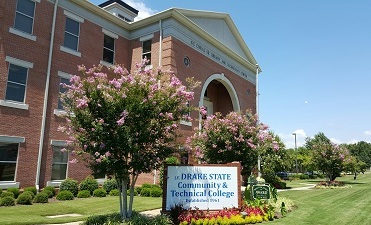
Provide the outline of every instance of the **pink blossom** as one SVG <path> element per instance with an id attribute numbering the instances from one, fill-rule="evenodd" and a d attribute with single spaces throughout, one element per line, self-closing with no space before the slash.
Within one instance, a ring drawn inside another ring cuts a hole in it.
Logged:
<path id="1" fill-rule="evenodd" d="M 79 161 L 75 158 L 71 160 L 70 159 L 69 163 L 74 164 L 75 164 Z"/>
<path id="2" fill-rule="evenodd" d="M 82 109 L 86 108 L 88 105 L 87 101 L 84 99 L 77 99 L 76 102 L 77 102 L 77 106 L 75 107 Z"/>

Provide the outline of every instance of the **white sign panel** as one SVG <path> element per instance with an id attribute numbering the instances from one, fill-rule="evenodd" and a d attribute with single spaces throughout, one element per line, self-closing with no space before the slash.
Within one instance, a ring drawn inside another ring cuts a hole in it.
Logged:
<path id="1" fill-rule="evenodd" d="M 167 177 L 166 204 L 166 210 L 170 210 L 172 206 L 179 205 L 183 205 L 184 208 L 192 208 L 196 207 L 202 210 L 219 210 L 225 207 L 231 208 L 232 207 L 238 207 L 238 203 L 240 187 L 238 187 L 239 176 L 237 167 L 197 166 L 168 166 Z"/>

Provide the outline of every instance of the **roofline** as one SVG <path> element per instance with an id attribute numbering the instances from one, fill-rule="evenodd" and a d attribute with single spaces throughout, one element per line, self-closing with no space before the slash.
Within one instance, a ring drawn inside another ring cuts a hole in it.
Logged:
<path id="1" fill-rule="evenodd" d="M 200 36 L 220 49 L 229 56 L 235 60 L 248 68 L 253 71 L 255 71 L 257 67 L 257 62 L 250 51 L 238 30 L 231 18 L 229 14 L 212 12 L 202 11 L 189 10 L 176 8 L 171 8 L 135 22 L 128 23 L 119 18 L 94 4 L 88 1 L 74 0 L 70 0 L 73 2 L 97 14 L 130 31 L 152 24 L 164 19 L 171 18 L 175 19 L 193 31 Z M 236 38 L 246 56 L 254 62 L 248 61 L 238 54 L 231 50 L 196 24 L 185 16 L 184 14 L 191 15 L 196 15 L 200 16 L 201 13 L 204 17 L 217 18 L 224 19 L 229 27 L 231 28 L 231 31 Z M 261 71 L 260 66 L 258 71 Z"/>
<path id="2" fill-rule="evenodd" d="M 103 8 L 110 5 L 114 3 L 116 3 L 127 9 L 133 13 L 137 15 L 139 11 L 136 9 L 132 7 L 124 2 L 120 0 L 110 0 L 106 1 L 98 5 L 99 7 Z"/>

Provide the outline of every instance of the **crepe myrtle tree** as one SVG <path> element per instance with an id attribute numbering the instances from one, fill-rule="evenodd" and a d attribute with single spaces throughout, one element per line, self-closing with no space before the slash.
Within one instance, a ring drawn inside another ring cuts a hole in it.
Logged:
<path id="1" fill-rule="evenodd" d="M 131 74 L 119 65 L 112 66 L 106 69 L 107 73 L 102 72 L 102 65 L 88 69 L 83 66 L 79 66 L 80 76 L 73 76 L 70 80 L 70 85 L 62 84 L 67 90 L 61 97 L 66 113 L 67 126 L 58 128 L 69 136 L 68 144 L 73 145 L 73 153 L 81 156 L 87 162 L 93 170 L 105 174 L 114 176 L 118 183 L 120 194 L 120 211 L 123 219 L 131 218 L 134 193 L 134 186 L 139 174 L 147 173 L 159 168 L 163 160 L 171 155 L 177 128 L 180 120 L 190 120 L 189 114 L 190 110 L 189 103 L 193 98 L 193 88 L 198 84 L 191 79 L 187 79 L 189 86 L 184 86 L 180 80 L 171 72 L 158 70 L 154 71 L 145 69 L 145 60 L 140 64 L 136 64 L 137 71 Z M 127 201 L 127 189 L 128 185 L 130 189 L 129 205 Z"/>
<path id="2" fill-rule="evenodd" d="M 219 113 L 206 117 L 202 122 L 201 128 L 196 130 L 195 134 L 187 140 L 187 146 L 191 149 L 195 156 L 200 162 L 205 163 L 219 164 L 239 161 L 242 166 L 242 175 L 249 176 L 253 168 L 257 165 L 258 155 L 264 154 L 267 149 L 271 149 L 274 151 L 279 151 L 280 147 L 279 143 L 273 138 L 271 133 L 268 130 L 268 126 L 261 123 L 257 123 L 257 116 L 245 116 L 248 115 L 252 115 L 250 111 L 247 111 L 246 115 L 238 112 L 231 112 L 224 117 Z M 202 116 L 206 115 L 206 110 L 201 107 L 200 112 Z"/>
<path id="3" fill-rule="evenodd" d="M 321 132 L 317 134 L 312 138 L 307 138 L 305 145 L 312 151 L 312 158 L 316 168 L 326 174 L 327 180 L 329 183 L 339 177 L 344 168 L 345 164 L 350 157 L 348 150 L 345 145 L 338 145 L 334 143 L 324 135 L 325 134 Z"/>

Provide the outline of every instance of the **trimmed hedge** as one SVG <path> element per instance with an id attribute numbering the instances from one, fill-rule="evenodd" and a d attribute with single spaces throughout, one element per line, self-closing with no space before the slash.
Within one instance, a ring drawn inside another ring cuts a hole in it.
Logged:
<path id="1" fill-rule="evenodd" d="M 86 178 L 87 179 L 82 180 L 79 186 L 79 188 L 82 192 L 82 190 L 88 190 L 91 195 L 96 188 L 97 190 L 99 186 L 98 182 L 92 177 L 90 176 Z"/>
<path id="2" fill-rule="evenodd" d="M 78 192 L 77 197 L 78 198 L 87 198 L 91 197 L 90 191 L 88 190 L 82 190 Z"/>
<path id="3" fill-rule="evenodd" d="M 117 183 L 115 179 L 107 179 L 103 184 L 103 189 L 106 190 L 107 194 L 108 193 L 112 190 L 114 189 L 118 189 L 118 187 Z"/>
<path id="4" fill-rule="evenodd" d="M 64 190 L 70 191 L 75 197 L 78 193 L 78 181 L 76 180 L 70 179 L 72 178 L 68 178 L 64 180 L 61 184 L 59 188 L 60 191 L 66 191 Z"/>
<path id="5" fill-rule="evenodd" d="M 18 198 L 19 194 L 20 196 L 20 192 L 18 188 L 9 188 L 8 187 L 7 192 L 11 192 L 15 195 L 14 196 L 15 199 Z"/>
<path id="6" fill-rule="evenodd" d="M 29 191 L 26 191 L 24 192 L 18 196 L 17 200 L 17 204 L 26 205 L 32 205 L 33 195 L 32 195 L 33 193 Z"/>
<path id="7" fill-rule="evenodd" d="M 119 196 L 119 190 L 117 189 L 112 189 L 109 193 L 110 196 Z"/>
<path id="8" fill-rule="evenodd" d="M 39 192 L 41 193 L 37 193 L 34 198 L 33 202 L 36 203 L 48 203 L 48 194 L 45 192 Z M 50 190 L 49 192 L 51 193 Z"/>
<path id="9" fill-rule="evenodd" d="M 65 190 L 61 191 L 60 191 L 58 195 L 57 194 L 56 199 L 61 201 L 68 200 L 73 200 L 74 198 L 74 196 L 71 191 Z"/>
<path id="10" fill-rule="evenodd" d="M 104 189 L 96 189 L 95 191 L 94 189 L 93 196 L 96 197 L 106 197 L 107 193 Z"/>
<path id="11" fill-rule="evenodd" d="M 8 196 L 4 196 L 6 197 L 2 197 L 0 200 L 0 206 L 13 206 L 15 205 L 15 201 L 14 197 Z"/>
<path id="12" fill-rule="evenodd" d="M 150 197 L 151 195 L 151 189 L 149 188 L 142 188 L 140 194 L 140 196 L 145 197 Z"/>
<path id="13" fill-rule="evenodd" d="M 44 191 L 48 190 L 52 192 L 52 197 L 56 195 L 56 190 L 54 186 L 48 186 L 43 189 Z"/>
<path id="14" fill-rule="evenodd" d="M 13 192 L 9 192 L 5 191 L 7 192 L 3 192 L 0 194 L 0 198 L 9 197 L 15 198 L 15 196 Z"/>
<path id="15" fill-rule="evenodd" d="M 44 189 L 42 192 L 39 193 L 43 193 L 47 194 L 48 198 L 52 198 L 54 196 L 52 192 L 53 191 L 47 190 Z"/>
<path id="16" fill-rule="evenodd" d="M 37 190 L 36 187 L 27 187 L 23 189 L 25 190 L 23 191 L 29 191 L 33 193 L 35 196 L 37 194 Z"/>

